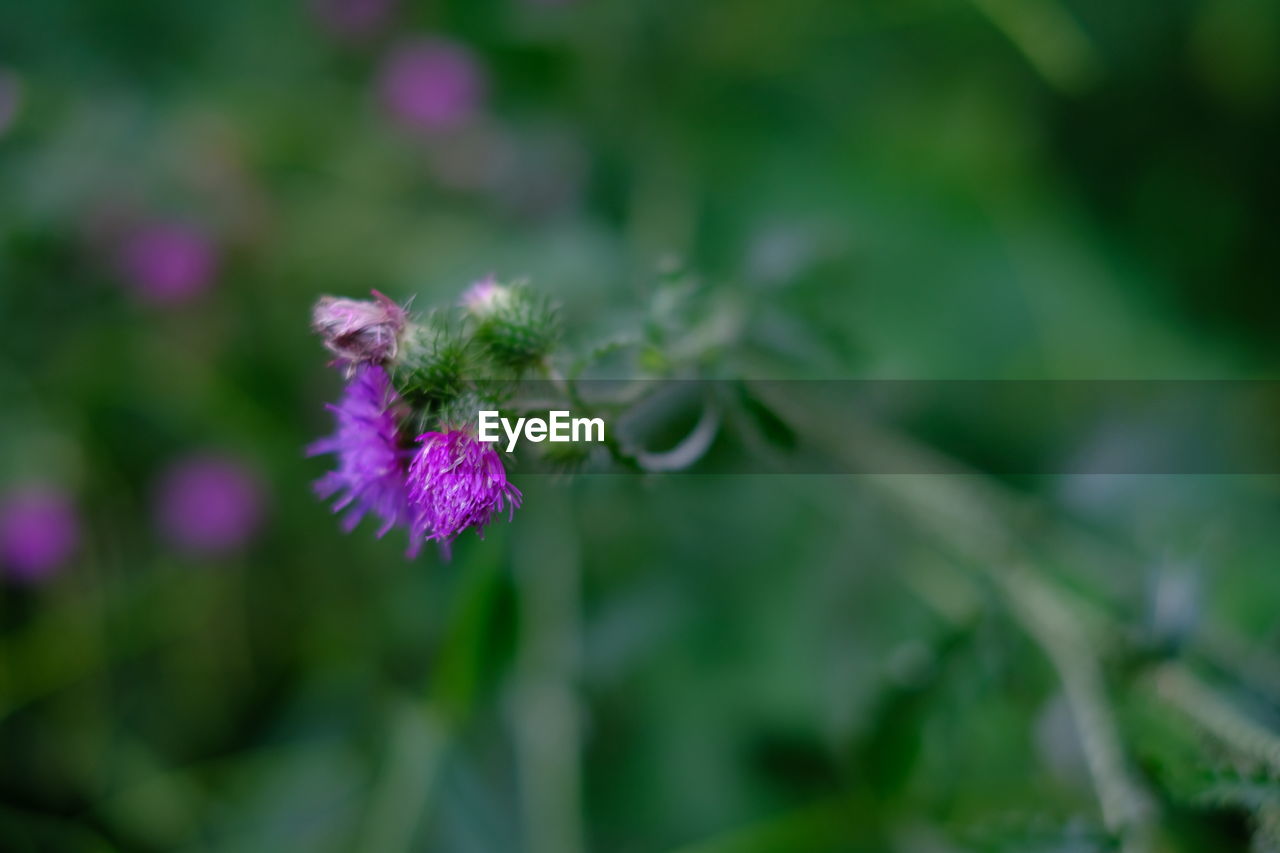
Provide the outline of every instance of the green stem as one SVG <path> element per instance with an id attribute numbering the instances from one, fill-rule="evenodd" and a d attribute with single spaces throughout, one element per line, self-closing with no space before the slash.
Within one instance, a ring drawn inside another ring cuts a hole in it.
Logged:
<path id="1" fill-rule="evenodd" d="M 1204 730 L 1234 752 L 1258 762 L 1275 772 L 1280 772 L 1280 737 L 1242 712 L 1185 667 L 1166 662 L 1151 673 L 1147 683 L 1157 697 L 1178 710 Z"/>
<path id="2" fill-rule="evenodd" d="M 1150 850 L 1150 828 L 1155 812 L 1155 801 L 1133 772 L 1126 757 L 1115 715 L 1108 699 L 1098 654 L 1085 631 L 1068 605 L 1057 593 L 1029 572 L 1008 574 L 1004 586 L 1012 609 L 1028 633 L 1037 640 L 1057 671 L 1080 738 L 1082 748 L 1107 829 L 1124 840 L 1126 850 Z"/>

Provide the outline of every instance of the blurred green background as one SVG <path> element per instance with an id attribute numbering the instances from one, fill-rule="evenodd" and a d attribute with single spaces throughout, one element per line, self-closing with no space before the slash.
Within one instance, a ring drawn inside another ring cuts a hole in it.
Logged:
<path id="1" fill-rule="evenodd" d="M 850 851 L 1278 850 L 1280 842 L 1280 621 L 1275 477 L 1041 477 L 1014 485 L 976 477 L 703 476 L 514 478 L 527 497 L 515 520 L 458 541 L 453 561 L 402 559 L 403 538 L 343 533 L 309 488 L 327 462 L 303 458 L 341 384 L 308 326 L 310 304 L 323 293 L 448 304 L 480 276 L 526 277 L 561 303 L 570 349 L 584 347 L 649 317 L 662 276 L 678 266 L 697 278 L 721 373 L 749 378 L 1225 378 L 1273 376 L 1280 311 L 1274 232 L 1280 216 L 1280 5 L 1270 0 L 737 0 L 340 0 L 194 3 L 163 0 L 8 0 L 0 4 L 0 484 L 6 577 L 0 589 L 0 849 L 11 850 Z"/>

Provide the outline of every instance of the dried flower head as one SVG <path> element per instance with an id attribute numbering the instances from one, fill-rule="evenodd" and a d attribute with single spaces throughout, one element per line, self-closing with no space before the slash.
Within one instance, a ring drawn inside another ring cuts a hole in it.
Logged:
<path id="1" fill-rule="evenodd" d="M 381 293 L 373 290 L 374 300 L 354 300 L 325 296 L 320 298 L 313 309 L 312 329 L 323 337 L 326 348 L 337 356 L 337 362 L 347 364 L 349 376 L 356 365 L 367 362 L 382 363 L 396 359 L 400 336 L 406 326 L 407 316 L 403 308 Z"/>
<path id="2" fill-rule="evenodd" d="M 342 400 L 330 408 L 336 416 L 337 432 L 307 447 L 307 455 L 334 454 L 339 462 L 337 468 L 316 482 L 316 492 L 324 499 L 336 496 L 333 512 L 346 511 L 342 527 L 349 532 L 370 512 L 380 519 L 379 538 L 398 525 L 410 531 L 409 557 L 416 556 L 422 537 L 412 524 L 406 476 L 412 451 L 402 445 L 400 429 L 401 404 L 384 369 L 373 364 L 358 367 L 346 387 Z"/>
<path id="3" fill-rule="evenodd" d="M 421 445 L 409 469 L 409 498 L 415 514 L 414 523 L 416 532 L 427 539 L 439 541 L 447 558 L 452 540 L 469 527 L 474 527 L 481 537 L 493 514 L 508 507 L 509 519 L 522 500 L 521 492 L 508 481 L 499 454 L 488 444 L 482 443 L 464 430 L 450 430 L 446 432 L 429 432 L 419 437 Z"/>

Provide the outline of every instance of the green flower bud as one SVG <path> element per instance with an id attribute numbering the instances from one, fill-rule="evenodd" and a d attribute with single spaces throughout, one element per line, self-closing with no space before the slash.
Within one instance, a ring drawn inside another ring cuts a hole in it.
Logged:
<path id="1" fill-rule="evenodd" d="M 398 392 L 413 405 L 430 409 L 438 408 L 448 404 L 468 390 L 468 378 L 474 374 L 474 355 L 466 339 L 437 313 L 432 312 L 419 323 L 410 325 L 402 335 L 399 360 L 394 369 L 393 380 Z"/>
<path id="2" fill-rule="evenodd" d="M 544 361 L 554 348 L 560 336 L 560 328 L 555 309 L 549 301 L 523 285 L 502 285 L 490 278 L 474 284 L 464 296 L 462 302 L 475 324 L 475 341 L 493 364 L 499 368 L 520 373 Z"/>

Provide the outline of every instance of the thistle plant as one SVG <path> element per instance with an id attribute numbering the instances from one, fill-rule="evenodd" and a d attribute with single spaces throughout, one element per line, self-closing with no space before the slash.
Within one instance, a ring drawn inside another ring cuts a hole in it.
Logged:
<path id="1" fill-rule="evenodd" d="M 431 540 L 447 559 L 454 543 L 471 528 L 480 536 L 500 515 L 512 520 L 526 499 L 514 476 L 534 459 L 558 471 L 608 465 L 639 473 L 681 471 L 697 463 L 726 432 L 766 467 L 798 449 L 818 452 L 834 472 L 855 472 L 849 495 L 868 493 L 926 547 L 905 562 L 905 582 L 942 624 L 938 659 L 960 653 L 980 623 L 1022 631 L 1043 656 L 1063 702 L 1097 814 L 1082 848 L 1077 826 L 1050 830 L 1059 846 L 1045 847 L 1035 827 L 995 833 L 1019 839 L 978 849 L 1114 849 L 1134 853 L 1162 853 L 1222 849 L 1220 820 L 1239 821 L 1254 850 L 1280 851 L 1280 738 L 1273 723 L 1280 690 L 1274 653 L 1245 652 L 1233 635 L 1196 626 L 1194 612 L 1149 627 L 1143 610 L 1105 585 L 1083 581 L 1083 565 L 1122 571 L 1135 557 L 1090 532 L 859 408 L 854 402 L 806 389 L 804 383 L 735 380 L 694 384 L 651 380 L 733 375 L 719 356 L 749 332 L 732 300 L 697 304 L 704 294 L 678 274 L 664 283 L 640 321 L 599 343 L 570 347 L 555 306 L 530 286 L 485 279 L 466 288 L 456 303 L 412 312 L 377 293 L 368 301 L 324 297 L 316 307 L 314 325 L 348 384 L 334 411 L 338 430 L 310 447 L 310 453 L 333 455 L 337 465 L 315 486 L 351 528 L 373 515 L 379 536 L 400 527 L 408 538 L 410 557 Z M 494 412 L 517 419 L 559 408 L 607 417 L 612 428 L 604 442 L 509 446 L 480 434 Z M 889 767 L 879 756 L 925 717 L 928 696 L 949 696 L 938 682 L 926 689 L 913 682 L 892 689 L 853 751 L 867 767 Z M 890 769 L 873 770 L 835 809 L 877 808 L 905 794 L 902 780 L 927 770 L 905 749 Z M 695 408 L 685 405 L 675 446 L 653 453 L 634 437 L 634 423 L 661 418 L 676 397 L 691 390 Z M 784 817 L 768 830 L 780 849 L 806 849 L 804 839 L 827 830 L 832 814 L 819 807 Z M 846 519 L 846 503 L 828 501 L 811 507 L 832 528 Z M 540 574 L 533 586 L 567 581 Z M 595 384 L 600 373 L 625 379 Z"/>
<path id="2" fill-rule="evenodd" d="M 336 419 L 336 432 L 308 446 L 307 455 L 332 455 L 336 467 L 316 482 L 315 489 L 343 518 L 343 527 L 350 532 L 368 515 L 376 518 L 379 538 L 396 528 L 406 531 L 409 557 L 417 556 L 424 541 L 436 541 L 447 560 L 454 539 L 471 528 L 480 536 L 495 516 L 505 511 L 510 520 L 522 502 L 522 492 L 509 480 L 502 445 L 483 442 L 477 434 L 477 413 L 490 410 L 518 417 L 572 408 L 575 413 L 619 415 L 641 398 L 633 393 L 588 400 L 577 381 L 588 365 L 629 345 L 615 341 L 589 349 L 586 356 L 574 358 L 560 348 L 563 336 L 557 306 L 524 282 L 503 283 L 490 276 L 465 288 L 456 304 L 413 312 L 374 290 L 370 301 L 324 296 L 313 307 L 312 325 L 347 382 L 340 401 L 329 407 Z M 599 450 L 610 463 L 631 470 L 671 470 L 692 464 L 707 448 L 709 435 L 704 423 L 692 443 L 669 456 L 626 447 L 616 436 L 601 436 Z M 557 471 L 580 470 L 593 456 L 584 444 L 539 445 L 540 462 Z"/>

